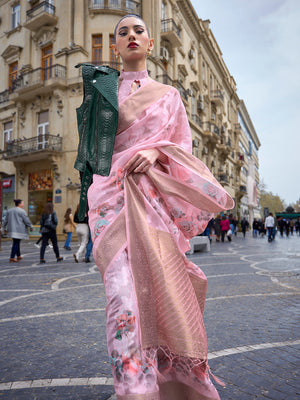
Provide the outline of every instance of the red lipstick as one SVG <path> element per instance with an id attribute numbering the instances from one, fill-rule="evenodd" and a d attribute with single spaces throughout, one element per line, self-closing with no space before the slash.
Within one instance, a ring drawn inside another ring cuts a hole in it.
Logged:
<path id="1" fill-rule="evenodd" d="M 138 47 L 138 44 L 134 42 L 130 42 L 128 46 L 128 48 L 134 48 Z"/>

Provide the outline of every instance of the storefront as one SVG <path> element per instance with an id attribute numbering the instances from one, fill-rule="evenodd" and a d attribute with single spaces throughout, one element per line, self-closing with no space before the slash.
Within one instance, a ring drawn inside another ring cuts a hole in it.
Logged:
<path id="1" fill-rule="evenodd" d="M 31 221 L 34 226 L 34 231 L 30 234 L 39 234 L 40 222 L 40 218 L 46 203 L 53 201 L 53 184 L 52 169 L 45 169 L 37 172 L 33 172 L 28 174 L 28 215 Z"/>
<path id="2" fill-rule="evenodd" d="M 3 222 L 8 209 L 15 206 L 14 200 L 15 196 L 15 176 L 10 176 L 6 177 L 1 180 L 2 188 L 2 220 Z"/>

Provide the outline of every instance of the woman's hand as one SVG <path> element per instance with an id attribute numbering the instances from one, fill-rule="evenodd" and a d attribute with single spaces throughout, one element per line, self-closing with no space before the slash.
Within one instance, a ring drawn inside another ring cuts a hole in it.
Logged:
<path id="1" fill-rule="evenodd" d="M 148 150 L 143 150 L 136 153 L 134 157 L 127 162 L 123 169 L 125 171 L 127 170 L 128 173 L 131 173 L 132 171 L 136 173 L 143 173 L 147 172 L 160 156 L 161 153 L 156 149 L 146 149 Z"/>

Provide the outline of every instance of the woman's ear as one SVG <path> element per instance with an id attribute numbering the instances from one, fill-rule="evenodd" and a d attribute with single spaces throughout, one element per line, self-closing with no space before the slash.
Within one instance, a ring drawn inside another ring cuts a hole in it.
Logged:
<path id="1" fill-rule="evenodd" d="M 118 56 L 119 56 L 119 51 L 117 49 L 116 44 L 112 44 L 112 48 L 115 55 Z"/>
<path id="2" fill-rule="evenodd" d="M 151 51 L 154 47 L 154 40 L 152 37 L 149 41 L 148 50 Z"/>

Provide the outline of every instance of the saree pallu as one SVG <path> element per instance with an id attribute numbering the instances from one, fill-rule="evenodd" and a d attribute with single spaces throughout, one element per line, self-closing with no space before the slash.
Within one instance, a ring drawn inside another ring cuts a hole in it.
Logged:
<path id="1" fill-rule="evenodd" d="M 188 239 L 202 232 L 215 213 L 232 208 L 235 203 L 202 162 L 191 155 L 191 135 L 184 107 L 178 93 L 174 88 L 151 81 L 129 96 L 119 107 L 119 123 L 112 162 L 110 177 L 95 175 L 88 193 L 90 227 L 94 243 L 93 250 L 95 260 L 102 275 L 107 297 L 107 340 L 117 396 L 121 400 L 196 400 L 219 399 L 218 393 L 208 377 L 206 334 L 203 319 L 207 282 L 204 273 L 184 256 L 189 247 Z M 167 157 L 163 164 L 158 162 L 145 174 L 136 173 L 127 174 L 122 168 L 139 150 L 156 148 Z"/>

